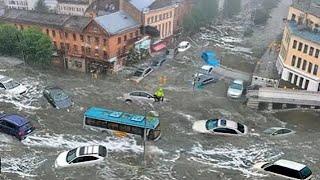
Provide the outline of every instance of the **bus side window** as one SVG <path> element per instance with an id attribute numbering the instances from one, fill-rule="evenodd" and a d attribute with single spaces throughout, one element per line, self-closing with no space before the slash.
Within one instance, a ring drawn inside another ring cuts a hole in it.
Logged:
<path id="1" fill-rule="evenodd" d="M 127 132 L 130 133 L 131 131 L 131 130 L 130 126 L 119 124 L 119 131 Z"/>
<path id="2" fill-rule="evenodd" d="M 138 127 L 131 127 L 131 132 L 138 135 L 143 135 L 143 129 Z"/>
<path id="3" fill-rule="evenodd" d="M 118 130 L 118 125 L 119 124 L 110 122 L 107 124 L 107 128 L 113 130 Z"/>

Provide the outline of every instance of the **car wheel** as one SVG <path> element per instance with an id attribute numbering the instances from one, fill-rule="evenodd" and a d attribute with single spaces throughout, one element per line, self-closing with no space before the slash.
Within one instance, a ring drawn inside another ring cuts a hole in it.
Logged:
<path id="1" fill-rule="evenodd" d="M 127 99 L 126 98 L 125 103 L 130 104 L 132 103 L 132 100 L 131 99 Z"/>

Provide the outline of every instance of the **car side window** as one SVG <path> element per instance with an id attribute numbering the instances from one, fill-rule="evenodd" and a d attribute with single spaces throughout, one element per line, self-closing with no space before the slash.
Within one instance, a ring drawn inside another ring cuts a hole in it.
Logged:
<path id="1" fill-rule="evenodd" d="M 141 91 L 140 96 L 144 97 L 148 97 L 148 94 L 143 92 L 142 93 Z"/>
<path id="2" fill-rule="evenodd" d="M 235 130 L 227 128 L 216 128 L 218 129 L 214 129 L 214 132 L 224 133 L 233 134 L 237 134 L 237 132 Z"/>
<path id="3" fill-rule="evenodd" d="M 283 167 L 283 171 L 281 173 L 282 175 L 295 178 L 297 179 L 301 179 L 301 177 L 299 171 L 294 170 L 289 168 Z"/>
<path id="4" fill-rule="evenodd" d="M 0 89 L 5 89 L 5 87 L 1 82 L 0 85 Z"/>
<path id="5" fill-rule="evenodd" d="M 284 167 L 276 165 L 272 165 L 268 167 L 263 170 L 278 174 L 283 174 L 284 169 L 285 171 Z"/>
<path id="6" fill-rule="evenodd" d="M 147 69 L 145 74 L 149 73 L 151 70 L 149 67 L 148 69 Z"/>
<path id="7" fill-rule="evenodd" d="M 135 96 L 140 96 L 140 93 L 138 92 L 133 92 L 131 93 L 130 94 L 130 95 Z"/>
<path id="8" fill-rule="evenodd" d="M 5 122 L 5 126 L 9 127 L 10 128 L 15 129 L 17 127 L 15 125 L 9 122 L 3 121 Z"/>
<path id="9" fill-rule="evenodd" d="M 282 132 L 282 134 L 290 133 L 292 131 L 288 129 L 283 129 Z"/>

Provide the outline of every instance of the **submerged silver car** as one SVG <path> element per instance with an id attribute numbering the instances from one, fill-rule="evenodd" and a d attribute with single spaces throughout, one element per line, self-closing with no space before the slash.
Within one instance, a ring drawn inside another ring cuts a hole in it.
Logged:
<path id="1" fill-rule="evenodd" d="M 150 74 L 153 70 L 151 67 L 140 67 L 142 68 L 138 68 L 133 75 L 131 79 L 131 80 L 136 82 L 139 83 L 142 79 Z"/>

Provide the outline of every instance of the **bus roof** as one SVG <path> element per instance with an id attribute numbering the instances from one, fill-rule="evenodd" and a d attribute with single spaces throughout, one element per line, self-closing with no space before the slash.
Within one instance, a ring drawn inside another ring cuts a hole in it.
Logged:
<path id="1" fill-rule="evenodd" d="M 87 117 L 96 119 L 104 121 L 111 122 L 139 127 L 144 128 L 151 129 L 155 129 L 159 124 L 159 119 L 155 117 L 151 117 L 147 119 L 146 124 L 145 126 L 145 122 L 146 118 L 147 117 L 139 115 L 135 114 L 131 114 L 124 112 L 107 109 L 96 107 L 91 107 L 83 114 Z"/>

